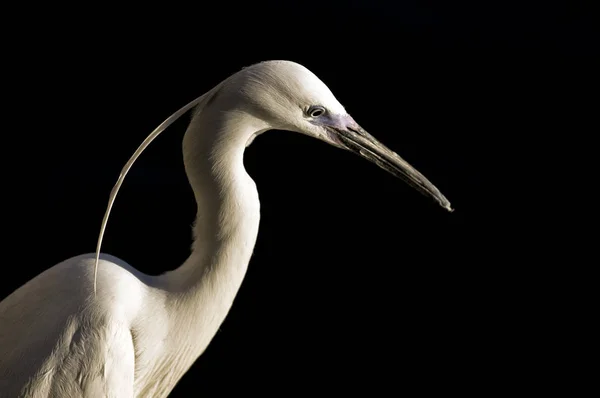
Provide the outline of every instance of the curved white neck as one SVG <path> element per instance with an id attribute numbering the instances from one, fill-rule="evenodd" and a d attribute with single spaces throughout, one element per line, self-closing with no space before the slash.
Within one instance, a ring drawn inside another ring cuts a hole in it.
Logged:
<path id="1" fill-rule="evenodd" d="M 236 119 L 221 115 L 219 121 L 211 115 L 200 114 L 193 119 L 185 135 L 183 146 L 186 171 L 194 192 L 198 207 L 194 230 L 194 241 L 190 257 L 177 269 L 161 276 L 161 284 L 167 296 L 167 305 L 172 316 L 171 325 L 172 331 L 171 336 L 174 340 L 188 342 L 179 346 L 187 347 L 185 353 L 178 353 L 187 357 L 189 365 L 203 352 L 225 318 L 243 281 L 257 237 L 260 217 L 259 199 L 255 184 L 246 172 L 243 163 L 243 154 L 246 140 L 260 130 L 261 126 L 255 125 L 241 116 Z"/>
<path id="2" fill-rule="evenodd" d="M 226 282 L 237 285 L 243 277 L 256 241 L 260 216 L 260 204 L 255 184 L 244 168 L 243 159 L 246 140 L 263 127 L 255 124 L 242 114 L 234 115 L 204 112 L 195 116 L 187 129 L 183 143 L 183 150 L 185 169 L 197 202 L 197 214 L 193 229 L 194 241 L 190 258 L 180 267 L 169 274 L 170 287 L 175 290 L 202 289 L 199 285 L 206 278 L 216 273 L 236 271 L 237 276 L 232 275 Z"/>

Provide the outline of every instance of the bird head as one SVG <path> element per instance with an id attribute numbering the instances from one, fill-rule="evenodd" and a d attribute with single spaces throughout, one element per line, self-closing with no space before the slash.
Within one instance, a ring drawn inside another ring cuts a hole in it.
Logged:
<path id="1" fill-rule="evenodd" d="M 245 111 L 262 120 L 266 121 L 271 129 L 295 131 L 318 139 L 336 147 L 350 151 L 372 162 L 395 176 L 400 178 L 423 194 L 432 198 L 449 211 L 453 211 L 449 202 L 431 182 L 407 162 L 368 133 L 349 115 L 327 86 L 313 73 L 305 67 L 294 62 L 286 61 L 265 61 L 246 68 L 231 77 L 230 87 L 235 87 L 235 97 L 244 103 Z M 255 137 L 251 136 L 248 145 Z"/>

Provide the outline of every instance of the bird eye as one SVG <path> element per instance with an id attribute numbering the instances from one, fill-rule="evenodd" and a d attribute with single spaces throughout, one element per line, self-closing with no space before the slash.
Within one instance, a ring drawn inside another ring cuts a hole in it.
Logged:
<path id="1" fill-rule="evenodd" d="M 326 111 L 324 110 L 326 109 L 321 106 L 313 106 L 309 108 L 308 112 L 307 112 L 309 116 L 314 117 L 319 117 L 323 115 Z"/>

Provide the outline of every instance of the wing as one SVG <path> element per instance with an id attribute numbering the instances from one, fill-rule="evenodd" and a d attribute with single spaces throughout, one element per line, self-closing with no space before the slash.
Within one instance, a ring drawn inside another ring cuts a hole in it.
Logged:
<path id="1" fill-rule="evenodd" d="M 23 397 L 31 398 L 38 397 L 133 397 L 134 369 L 134 351 L 131 336 L 128 330 L 117 323 L 109 323 L 98 327 L 69 327 L 59 344 L 37 372 L 26 383 L 20 392 Z"/>
<path id="2" fill-rule="evenodd" d="M 0 398 L 91 397 L 133 397 L 135 357 L 133 343 L 129 325 L 122 312 L 102 301 L 96 302 L 87 300 L 81 292 L 81 274 L 73 267 L 62 266 L 53 268 L 35 278 L 0 303 Z M 88 291 L 91 291 L 91 283 L 86 283 Z"/>
<path id="3" fill-rule="evenodd" d="M 0 362 L 0 396 L 32 398 L 46 397 L 133 397 L 135 356 L 132 338 L 127 325 L 114 321 L 91 324 L 80 319 L 70 319 L 50 350 L 36 342 L 20 350 L 14 350 Z M 44 352 L 43 360 L 39 360 L 39 351 Z"/>

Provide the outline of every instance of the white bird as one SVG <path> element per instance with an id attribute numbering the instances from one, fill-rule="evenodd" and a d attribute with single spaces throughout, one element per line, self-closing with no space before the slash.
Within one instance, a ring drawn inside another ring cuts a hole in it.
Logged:
<path id="1" fill-rule="evenodd" d="M 165 397 L 207 347 L 227 315 L 245 275 L 257 236 L 259 225 L 259 197 L 255 184 L 244 168 L 243 159 L 244 149 L 260 134 L 271 129 L 299 132 L 360 155 L 406 181 L 451 212 L 450 202 L 424 176 L 362 129 L 345 110 L 325 84 L 307 68 L 291 61 L 267 61 L 242 69 L 172 115 L 145 140 L 126 165 L 111 195 L 98 242 L 97 252 L 71 258 L 48 269 L 19 288 L 0 303 L 0 397 Z M 95 264 L 111 206 L 125 175 L 135 160 L 151 141 L 175 120 L 191 108 L 194 113 L 183 140 L 184 165 L 197 202 L 197 215 L 193 229 L 194 239 L 190 256 L 179 268 L 158 276 L 145 275 L 119 259 L 105 254 Z"/>

